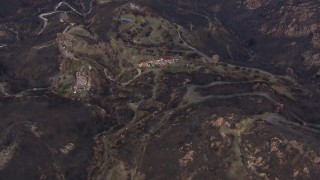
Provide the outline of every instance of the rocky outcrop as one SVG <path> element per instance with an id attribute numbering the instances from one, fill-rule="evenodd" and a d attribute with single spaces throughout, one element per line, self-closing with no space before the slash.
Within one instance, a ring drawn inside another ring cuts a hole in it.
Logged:
<path id="1" fill-rule="evenodd" d="M 281 36 L 294 37 L 298 37 L 307 36 L 315 33 L 319 31 L 320 24 L 317 19 L 319 16 L 319 6 L 317 2 L 313 2 L 309 1 L 311 2 L 302 3 L 295 5 L 289 4 L 285 4 L 277 9 L 272 10 L 266 15 L 270 21 L 264 24 L 263 24 L 260 30 L 261 32 L 266 34 L 280 37 Z"/>
<path id="2" fill-rule="evenodd" d="M 244 4 L 247 8 L 252 10 L 257 9 L 268 4 L 270 1 L 271 0 L 245 0 L 244 3 Z"/>
<path id="3" fill-rule="evenodd" d="M 302 54 L 304 59 L 304 64 L 307 69 L 315 68 L 319 68 L 320 66 L 320 53 L 319 53 L 312 51 L 307 51 Z"/>

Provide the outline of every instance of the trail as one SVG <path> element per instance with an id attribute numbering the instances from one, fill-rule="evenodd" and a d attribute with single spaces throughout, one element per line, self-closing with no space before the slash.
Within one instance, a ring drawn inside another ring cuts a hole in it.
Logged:
<path id="1" fill-rule="evenodd" d="M 0 85 L 0 92 L 6 97 L 20 98 L 23 97 L 30 95 L 30 93 L 34 92 L 38 92 L 42 93 L 50 90 L 48 89 L 50 88 L 33 88 L 25 90 L 15 94 L 11 94 L 5 91 L 4 87 Z"/>
<path id="2" fill-rule="evenodd" d="M 4 44 L 0 44 L 0 48 L 6 47 L 8 45 Z"/>

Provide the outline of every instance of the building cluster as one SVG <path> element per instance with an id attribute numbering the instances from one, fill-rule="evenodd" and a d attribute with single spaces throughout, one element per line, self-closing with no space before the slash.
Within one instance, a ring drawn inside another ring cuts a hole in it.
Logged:
<path id="1" fill-rule="evenodd" d="M 82 93 L 87 91 L 90 90 L 91 84 L 90 86 L 91 82 L 90 84 L 90 78 L 88 72 L 88 68 L 84 67 L 82 67 L 77 73 L 76 71 L 75 77 L 76 81 L 74 87 L 74 93 L 81 92 L 82 92 Z"/>
<path id="2" fill-rule="evenodd" d="M 139 63 L 139 67 L 144 68 L 159 66 L 165 66 L 169 65 L 174 64 L 179 60 L 177 59 L 165 59 L 161 58 L 157 60 L 147 61 L 143 61 Z"/>
<path id="3" fill-rule="evenodd" d="M 145 8 L 138 5 L 134 3 L 130 3 L 129 6 L 130 9 L 133 10 L 141 12 L 144 12 L 145 10 Z"/>

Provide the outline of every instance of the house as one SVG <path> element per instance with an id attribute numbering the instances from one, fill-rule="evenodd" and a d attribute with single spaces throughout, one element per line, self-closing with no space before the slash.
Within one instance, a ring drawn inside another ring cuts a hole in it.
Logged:
<path id="1" fill-rule="evenodd" d="M 179 60 L 174 58 L 172 59 L 165 59 L 161 58 L 157 60 L 148 61 L 144 61 L 139 63 L 139 67 L 143 67 L 145 68 L 157 66 L 165 66 L 169 65 L 174 64 Z"/>
<path id="2" fill-rule="evenodd" d="M 150 66 L 149 62 L 143 61 L 144 62 L 140 62 L 139 65 L 140 68 L 146 68 L 150 67 Z"/>
<path id="3" fill-rule="evenodd" d="M 149 62 L 151 65 L 152 66 L 165 66 L 173 64 L 175 64 L 175 62 L 179 59 L 167 59 L 159 58 L 161 59 L 151 61 Z"/>

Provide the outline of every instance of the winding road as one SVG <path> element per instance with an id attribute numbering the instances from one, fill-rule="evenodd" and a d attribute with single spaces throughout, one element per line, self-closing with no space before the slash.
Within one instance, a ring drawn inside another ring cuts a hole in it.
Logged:
<path id="1" fill-rule="evenodd" d="M 214 86 L 224 85 L 237 84 L 243 84 L 255 82 L 259 81 L 241 81 L 235 82 L 219 81 L 215 81 L 205 85 L 189 85 L 187 88 L 186 100 L 191 104 L 198 103 L 213 99 L 229 99 L 239 97 L 243 97 L 256 96 L 261 97 L 266 99 L 275 105 L 280 102 L 273 98 L 267 93 L 265 92 L 257 92 L 245 93 L 222 95 L 214 95 L 202 96 L 198 93 L 196 91 L 197 88 L 206 88 Z M 296 133 L 301 133 L 296 131 L 296 129 L 299 128 L 303 130 L 307 130 L 309 132 L 320 133 L 320 125 L 311 123 L 307 123 L 300 118 L 296 116 L 293 112 L 287 112 L 295 121 L 291 121 L 287 119 L 283 116 L 279 114 L 275 113 L 267 113 L 263 115 L 259 115 L 258 117 L 263 120 L 272 125 L 291 132 Z"/>
<path id="2" fill-rule="evenodd" d="M 88 11 L 83 13 L 80 12 L 76 9 L 66 2 L 60 2 L 55 6 L 54 11 L 52 11 L 45 13 L 40 14 L 38 17 L 43 20 L 44 24 L 42 28 L 38 34 L 39 35 L 43 32 L 46 27 L 48 23 L 48 19 L 45 17 L 58 13 L 66 13 L 69 11 L 64 11 L 58 10 L 60 7 L 64 5 L 68 7 L 74 12 L 79 15 L 83 17 L 86 17 L 86 15 L 90 14 L 92 10 L 93 2 L 95 0 L 91 0 L 89 6 L 90 6 Z"/>
<path id="3" fill-rule="evenodd" d="M 207 55 L 204 53 L 200 51 L 194 47 L 188 44 L 182 37 L 180 30 L 181 26 L 177 24 L 175 24 L 179 27 L 177 28 L 168 21 L 160 17 L 159 16 L 160 20 L 161 20 L 165 22 L 171 27 L 176 30 L 179 40 L 181 40 L 183 44 L 183 45 L 192 50 L 198 54 L 203 57 L 208 61 L 211 61 L 211 58 Z"/>
<path id="4" fill-rule="evenodd" d="M 142 73 L 141 69 L 137 69 L 138 74 L 136 75 L 130 80 L 126 82 L 120 82 L 116 80 L 107 74 L 107 70 L 105 68 L 104 70 L 105 76 L 111 81 L 121 85 L 124 86 L 128 85 L 129 84 L 141 75 Z"/>
<path id="5" fill-rule="evenodd" d="M 199 103 L 203 102 L 207 100 L 214 99 L 229 99 L 237 97 L 238 97 L 259 96 L 269 100 L 271 102 L 277 105 L 278 101 L 271 97 L 268 93 L 262 92 L 243 93 L 237 94 L 220 95 L 216 95 L 202 96 L 198 93 L 196 91 L 197 88 L 205 88 L 213 86 L 221 85 L 234 84 L 242 84 L 251 83 L 255 81 L 233 82 L 216 81 L 203 86 L 199 85 L 189 85 L 187 88 L 187 92 L 188 102 L 191 103 Z"/>

